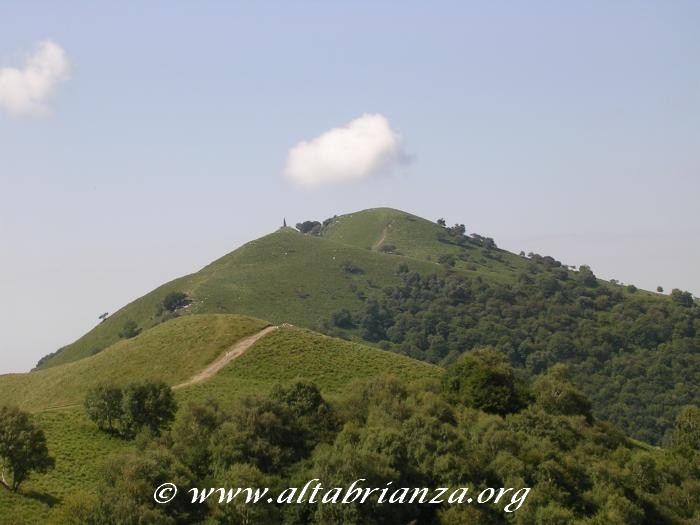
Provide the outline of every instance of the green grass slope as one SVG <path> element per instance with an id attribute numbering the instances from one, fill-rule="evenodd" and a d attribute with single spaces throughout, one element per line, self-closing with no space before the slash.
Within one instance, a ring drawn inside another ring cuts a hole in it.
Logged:
<path id="1" fill-rule="evenodd" d="M 161 324 L 131 339 L 120 341 L 99 354 L 67 364 L 24 374 L 10 374 L 0 376 L 0 399 L 9 400 L 21 408 L 33 411 L 82 403 L 87 390 L 103 380 L 121 384 L 144 379 L 161 380 L 172 385 L 185 381 L 224 352 L 235 342 L 264 328 L 268 323 L 256 319 L 234 315 L 209 314 L 176 318 Z"/>
<path id="2" fill-rule="evenodd" d="M 504 250 L 496 249 L 490 251 L 486 250 L 475 241 L 467 241 L 463 247 L 451 242 L 444 228 L 433 222 L 406 212 L 390 208 L 375 208 L 336 217 L 322 230 L 322 236 L 335 241 L 365 249 L 378 251 L 391 246 L 395 247 L 395 253 L 414 259 L 436 262 L 441 255 L 463 256 L 456 263 L 456 269 L 467 272 L 478 273 L 485 277 L 506 282 L 514 279 L 517 271 L 521 270 L 527 263 L 526 259 Z"/>
<path id="3" fill-rule="evenodd" d="M 287 322 L 312 328 L 331 311 L 344 307 L 353 308 L 361 305 L 357 292 L 371 294 L 375 290 L 397 283 L 397 268 L 404 258 L 393 255 L 375 252 L 327 239 L 302 234 L 289 228 L 285 228 L 246 244 L 197 272 L 166 284 L 125 306 L 78 340 L 44 361 L 38 368 L 43 369 L 85 358 L 97 353 L 118 341 L 120 332 L 127 321 L 135 321 L 143 331 L 157 324 L 162 319 L 157 315 L 158 307 L 169 292 L 180 291 L 188 295 L 194 302 L 182 311 L 183 315 L 197 313 L 236 313 L 267 319 L 275 323 Z M 422 272 L 433 272 L 440 269 L 437 264 L 426 261 L 409 260 L 411 268 Z M 352 274 L 342 268 L 349 262 L 362 270 Z"/>
<path id="4" fill-rule="evenodd" d="M 442 368 L 396 354 L 360 344 L 330 337 L 305 329 L 284 326 L 260 340 L 247 352 L 208 381 L 184 389 L 177 394 L 184 400 L 233 399 L 245 395 L 265 392 L 276 383 L 284 384 L 299 379 L 306 379 L 315 383 L 327 397 L 332 399 L 347 393 L 355 380 L 390 374 L 408 382 L 421 379 L 442 377 Z"/>

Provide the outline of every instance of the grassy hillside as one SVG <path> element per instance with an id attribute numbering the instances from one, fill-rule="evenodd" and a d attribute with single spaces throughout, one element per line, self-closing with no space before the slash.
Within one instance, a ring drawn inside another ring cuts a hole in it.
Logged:
<path id="1" fill-rule="evenodd" d="M 88 357 L 120 340 L 119 334 L 127 321 L 133 321 L 143 330 L 160 322 L 159 307 L 168 293 L 174 291 L 185 292 L 194 302 L 182 311 L 183 315 L 195 313 L 238 313 L 268 319 L 274 323 L 287 322 L 312 328 L 331 311 L 343 307 L 359 307 L 361 303 L 358 293 L 371 294 L 386 286 L 397 283 L 397 269 L 403 258 L 388 254 L 374 252 L 322 238 L 301 234 L 288 227 L 246 244 L 196 273 L 168 283 L 125 306 L 78 340 L 43 362 L 38 368 L 47 368 Z M 426 261 L 408 260 L 412 269 L 427 272 L 439 270 L 439 265 Z M 357 272 L 346 271 L 349 263 Z"/>
<path id="2" fill-rule="evenodd" d="M 266 322 L 242 316 L 217 314 L 180 317 L 159 325 L 130 340 L 119 342 L 99 354 L 79 361 L 25 374 L 0 375 L 0 398 L 10 400 L 21 407 L 35 411 L 35 420 L 46 432 L 50 453 L 56 457 L 56 468 L 47 474 L 33 476 L 17 495 L 0 489 L 0 523 L 60 523 L 61 504 L 76 491 L 91 493 L 100 472 L 101 461 L 112 452 L 131 448 L 135 444 L 101 433 L 84 415 L 81 404 L 87 389 L 99 381 L 108 380 L 120 383 L 144 379 L 161 379 L 172 386 L 193 375 L 238 340 L 266 327 Z M 292 327 L 283 327 L 262 338 L 258 343 L 208 381 L 178 390 L 177 397 L 182 406 L 190 401 L 215 400 L 224 405 L 244 395 L 268 392 L 275 384 L 284 384 L 302 377 L 316 383 L 324 394 L 332 398 L 345 393 L 356 380 L 389 373 L 407 382 L 414 379 L 440 377 L 443 369 L 398 355 L 358 344 L 331 338 L 310 331 Z M 69 405 L 62 408 L 49 409 L 58 405 Z"/>
<path id="3" fill-rule="evenodd" d="M 266 326 L 266 322 L 251 318 L 233 315 L 210 314 L 177 318 L 159 325 L 131 339 L 118 342 L 99 354 L 67 364 L 24 374 L 10 374 L 0 376 L 0 399 L 8 399 L 23 409 L 33 411 L 82 403 L 85 393 L 89 388 L 102 381 L 109 381 L 119 384 L 146 379 L 161 380 L 172 385 L 184 381 L 203 368 L 238 340 L 254 333 Z"/>
<path id="4" fill-rule="evenodd" d="M 233 399 L 243 395 L 265 392 L 272 383 L 284 384 L 300 378 L 311 380 L 331 399 L 346 394 L 355 379 L 373 377 L 386 374 L 393 375 L 407 382 L 418 379 L 442 377 L 443 369 L 420 361 L 355 343 L 328 337 L 308 330 L 292 327 L 283 327 L 263 338 L 249 351 L 235 361 L 235 365 L 223 369 L 219 374 L 208 381 L 183 390 L 179 395 L 183 400 L 205 400 L 211 398 Z"/>
<path id="5" fill-rule="evenodd" d="M 468 239 L 462 246 L 451 241 L 445 230 L 435 222 L 402 211 L 389 208 L 376 208 L 335 217 L 324 227 L 321 234 L 325 238 L 364 249 L 380 251 L 396 247 L 391 251 L 396 254 L 425 261 L 437 262 L 441 255 L 453 255 L 457 257 L 455 268 L 466 273 L 476 273 L 493 280 L 506 282 L 513 281 L 517 271 L 525 268 L 527 262 L 524 258 L 500 249 L 488 250 L 484 249 L 477 240 Z"/>

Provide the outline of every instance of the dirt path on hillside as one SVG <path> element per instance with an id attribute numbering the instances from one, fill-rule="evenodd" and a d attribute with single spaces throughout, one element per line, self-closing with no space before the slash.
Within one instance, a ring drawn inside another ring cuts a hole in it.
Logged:
<path id="1" fill-rule="evenodd" d="M 380 238 L 372 247 L 373 250 L 377 250 L 384 242 L 386 239 L 386 235 L 387 237 L 388 230 L 391 226 L 391 223 L 387 224 L 382 231 L 382 234 Z"/>
<path id="2" fill-rule="evenodd" d="M 240 356 L 260 339 L 269 333 L 277 329 L 279 326 L 269 326 L 253 335 L 243 339 L 233 344 L 229 350 L 225 354 L 218 358 L 198 373 L 185 382 L 174 386 L 173 390 L 182 388 L 202 382 L 210 378 L 220 371 L 225 366 Z"/>

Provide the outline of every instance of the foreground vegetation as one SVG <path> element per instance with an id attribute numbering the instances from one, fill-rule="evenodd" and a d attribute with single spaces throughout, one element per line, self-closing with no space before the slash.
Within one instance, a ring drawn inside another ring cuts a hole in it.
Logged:
<path id="1" fill-rule="evenodd" d="M 141 441 L 141 453 L 124 452 L 108 461 L 96 495 L 77 495 L 63 510 L 63 517 L 90 524 L 153 522 L 158 523 L 272 523 L 307 524 L 344 523 L 373 524 L 398 523 L 454 524 L 546 523 L 635 524 L 694 523 L 700 516 L 700 443 L 697 430 L 700 415 L 690 409 L 678 423 L 672 448 L 657 451 L 636 445 L 611 426 L 591 419 L 586 398 L 568 381 L 561 367 L 532 384 L 522 381 L 497 351 L 483 350 L 458 361 L 442 382 L 432 379 L 411 383 L 387 375 L 356 384 L 350 393 L 330 404 L 314 384 L 303 380 L 274 388 L 267 394 L 244 397 L 225 410 L 216 401 L 189 404 L 169 434 Z M 219 505 L 218 494 L 205 502 L 192 505 L 188 488 L 217 487 L 270 488 L 273 495 L 318 478 L 324 488 L 347 487 L 360 478 L 362 487 L 389 487 L 394 490 L 428 487 L 467 487 L 475 495 L 487 487 L 515 488 L 519 498 L 507 497 L 498 503 L 478 504 L 379 503 L 375 494 L 364 503 L 330 504 L 304 502 L 291 504 L 260 503 L 247 505 L 239 500 Z M 181 491 L 167 506 L 153 503 L 150 489 L 173 480 Z"/>

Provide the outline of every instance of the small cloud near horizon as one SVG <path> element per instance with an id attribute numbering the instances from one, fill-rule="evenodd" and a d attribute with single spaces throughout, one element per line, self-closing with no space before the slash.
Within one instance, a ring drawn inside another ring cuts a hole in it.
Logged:
<path id="1" fill-rule="evenodd" d="M 25 64 L 21 67 L 0 67 L 0 110 L 4 110 L 13 115 L 27 115 L 38 116 L 47 114 L 49 110 L 49 101 L 58 85 L 69 77 L 70 65 L 64 49 L 57 44 L 49 40 L 38 42 L 33 53 L 27 57 Z"/>
<path id="2" fill-rule="evenodd" d="M 394 165 L 404 162 L 409 158 L 403 150 L 401 137 L 390 125 L 387 119 L 381 114 L 365 114 L 342 127 L 331 129 L 308 141 L 301 141 L 289 150 L 284 171 L 285 177 L 304 187 L 316 187 L 322 185 L 348 183 L 366 179 L 388 170 Z"/>

